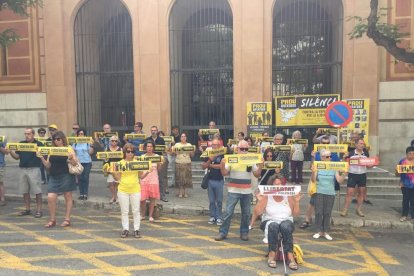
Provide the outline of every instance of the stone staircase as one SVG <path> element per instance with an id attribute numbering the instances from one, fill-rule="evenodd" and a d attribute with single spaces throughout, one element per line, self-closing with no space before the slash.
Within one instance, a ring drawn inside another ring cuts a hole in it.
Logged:
<path id="1" fill-rule="evenodd" d="M 386 199 L 397 200 L 401 200 L 402 196 L 401 191 L 399 187 L 399 178 L 387 171 L 377 167 L 368 169 L 367 185 L 368 189 L 368 197 L 371 198 Z M 201 162 L 197 161 L 193 161 L 192 166 L 193 184 L 200 186 L 205 171 L 201 169 Z M 310 167 L 309 162 L 305 162 L 304 166 L 302 190 L 303 194 L 307 191 L 307 187 L 310 177 Z M 94 162 L 92 173 L 102 173 L 101 167 L 103 162 L 95 161 Z M 340 192 L 343 197 L 346 193 L 346 185 L 345 183 L 341 186 L 341 190 Z M 169 185 L 171 185 L 172 175 L 173 173 L 169 167 L 168 173 Z"/>

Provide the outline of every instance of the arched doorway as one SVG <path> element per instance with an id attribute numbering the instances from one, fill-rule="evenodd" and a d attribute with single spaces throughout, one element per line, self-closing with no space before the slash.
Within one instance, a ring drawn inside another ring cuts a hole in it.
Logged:
<path id="1" fill-rule="evenodd" d="M 125 6 L 119 0 L 88 0 L 82 5 L 77 14 L 74 23 L 74 36 L 76 79 L 77 115 L 79 124 L 90 130 L 101 129 L 104 122 L 112 125 L 113 130 L 126 130 L 128 125 L 133 125 L 135 116 L 134 105 L 134 92 L 132 46 L 132 25 L 130 16 Z"/>
<path id="2" fill-rule="evenodd" d="M 172 9 L 169 21 L 170 49 L 170 65 L 172 125 L 178 125 L 180 129 L 188 132 L 190 143 L 197 143 L 197 129 L 202 128 L 207 128 L 209 121 L 213 120 L 221 130 L 222 136 L 227 137 L 233 136 L 233 24 L 232 13 L 227 0 L 177 0 Z"/>

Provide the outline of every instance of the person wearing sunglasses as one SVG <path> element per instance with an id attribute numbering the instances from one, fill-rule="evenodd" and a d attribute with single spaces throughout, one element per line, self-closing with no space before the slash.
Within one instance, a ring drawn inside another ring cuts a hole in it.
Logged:
<path id="1" fill-rule="evenodd" d="M 78 180 L 79 191 L 80 195 L 79 194 L 78 200 L 88 200 L 89 181 L 89 177 L 92 166 L 92 161 L 91 156 L 94 152 L 94 149 L 90 143 L 74 143 L 72 146 L 78 157 L 82 166 L 85 167 L 81 175 L 77 176 Z M 84 137 L 87 135 L 86 130 L 82 128 L 78 128 L 76 132 L 76 136 L 80 137 Z"/>
<path id="2" fill-rule="evenodd" d="M 69 173 L 68 164 L 69 161 L 72 165 L 77 165 L 78 159 L 75 152 L 70 148 L 71 150 L 67 156 L 60 156 L 50 155 L 45 158 L 37 151 L 37 156 L 39 157 L 46 169 L 50 169 L 50 177 L 48 183 L 48 205 L 50 217 L 49 221 L 45 226 L 45 228 L 50 228 L 56 226 L 57 195 L 63 192 L 66 208 L 65 217 L 64 221 L 59 225 L 62 227 L 67 227 L 71 225 L 71 212 L 73 205 L 73 201 L 72 192 L 76 189 L 75 176 Z M 66 147 L 68 146 L 66 137 L 62 131 L 56 131 L 52 137 L 52 142 L 54 147 Z"/>
<path id="3" fill-rule="evenodd" d="M 117 197 L 117 193 L 118 183 L 111 174 L 107 174 L 107 179 L 108 187 L 111 193 L 111 199 L 109 203 L 110 204 L 112 204 L 116 202 Z M 117 151 L 122 151 L 122 148 L 118 146 L 119 144 L 119 138 L 115 135 L 114 135 L 110 137 L 109 141 L 109 145 L 106 151 L 116 152 Z M 112 162 L 117 162 L 123 159 L 121 158 L 110 158 L 106 160 L 104 160 L 104 165 L 109 164 Z"/>
<path id="4" fill-rule="evenodd" d="M 330 228 L 331 220 L 331 215 L 334 203 L 335 197 L 335 178 L 340 184 L 344 181 L 346 173 L 341 171 L 327 170 L 317 170 L 313 164 L 312 169 L 311 180 L 317 183 L 317 190 L 315 196 L 315 227 L 317 231 L 313 236 L 314 239 L 317 239 L 322 236 L 329 240 L 333 239 L 328 233 Z M 322 162 L 331 162 L 331 152 L 327 150 L 323 149 L 320 152 Z"/>
<path id="5" fill-rule="evenodd" d="M 252 189 L 252 174 L 259 169 L 256 164 L 252 165 L 242 164 L 230 164 L 226 163 L 224 157 L 221 161 L 221 174 L 224 176 L 229 175 L 228 190 L 227 196 L 226 211 L 224 215 L 223 222 L 219 229 L 219 233 L 215 240 L 220 241 L 226 239 L 230 228 L 231 220 L 233 216 L 235 207 L 240 200 L 241 213 L 240 232 L 240 239 L 244 241 L 248 241 L 249 225 L 249 221 L 251 213 Z M 238 143 L 238 154 L 247 154 L 249 145 L 244 139 Z"/>
<path id="6" fill-rule="evenodd" d="M 126 238 L 129 234 L 129 211 L 131 205 L 132 215 L 133 213 L 134 235 L 135 238 L 141 238 L 140 229 L 140 220 L 141 222 L 140 213 L 141 191 L 141 185 L 140 183 L 141 179 L 146 177 L 152 170 L 150 167 L 150 170 L 145 172 L 139 171 L 132 171 L 112 172 L 113 177 L 119 182 L 118 191 L 118 198 L 121 211 L 121 219 L 122 227 L 121 238 Z M 119 160 L 120 168 L 126 166 L 127 162 L 130 162 L 134 160 L 135 152 L 135 146 L 130 143 L 126 143 L 123 148 L 124 157 L 120 162 Z"/>

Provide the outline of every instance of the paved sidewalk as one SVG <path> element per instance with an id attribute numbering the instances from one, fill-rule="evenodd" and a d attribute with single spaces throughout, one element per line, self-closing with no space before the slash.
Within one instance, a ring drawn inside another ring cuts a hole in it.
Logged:
<path id="1" fill-rule="evenodd" d="M 401 200 L 385 200 L 375 199 L 372 206 L 364 204 L 363 209 L 366 217 L 362 218 L 358 217 L 355 213 L 355 204 L 351 204 L 348 217 L 344 218 L 340 216 L 338 211 L 337 202 L 335 202 L 333 214 L 333 219 L 334 225 L 339 225 L 357 227 L 368 227 L 386 229 L 396 229 L 406 231 L 413 231 L 413 221 L 405 222 L 399 222 L 401 205 Z M 170 202 L 161 202 L 165 213 L 189 215 L 205 215 L 208 221 L 208 200 L 207 191 L 202 189 L 197 183 L 193 189 L 189 191 L 189 198 L 177 198 L 175 189 L 170 189 L 170 193 L 167 197 Z M 75 206 L 110 209 L 116 209 L 120 207 L 115 204 L 110 206 L 109 202 L 110 196 L 105 177 L 96 171 L 90 175 L 90 183 L 88 200 L 83 202 L 77 200 L 78 192 L 74 192 Z M 4 180 L 7 200 L 17 201 L 21 200 L 23 205 L 22 196 L 18 194 L 17 182 L 18 184 L 19 169 L 15 163 L 10 162 L 7 166 Z M 301 201 L 301 214 L 305 213 L 309 199 L 306 194 Z M 42 190 L 46 196 L 47 185 L 42 185 Z M 235 212 L 240 214 L 240 209 L 237 205 Z M 341 196 L 341 209 L 345 199 Z M 223 199 L 226 200 L 226 191 Z M 63 200 L 62 195 L 58 199 Z M 304 219 L 302 214 L 300 220 Z M 225 202 L 222 207 L 225 208 Z M 44 197 L 45 202 L 47 197 Z"/>

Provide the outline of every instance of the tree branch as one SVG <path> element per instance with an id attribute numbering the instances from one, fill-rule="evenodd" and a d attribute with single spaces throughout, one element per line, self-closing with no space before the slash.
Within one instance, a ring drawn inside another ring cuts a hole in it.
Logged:
<path id="1" fill-rule="evenodd" d="M 378 0 L 371 0 L 370 5 L 371 11 L 368 20 L 367 36 L 373 40 L 376 44 L 383 47 L 393 56 L 398 60 L 402 61 L 406 63 L 414 64 L 414 53 L 402 48 L 397 46 L 398 42 L 397 40 L 389 37 L 383 34 L 378 30 L 377 25 L 379 19 L 378 14 Z"/>

